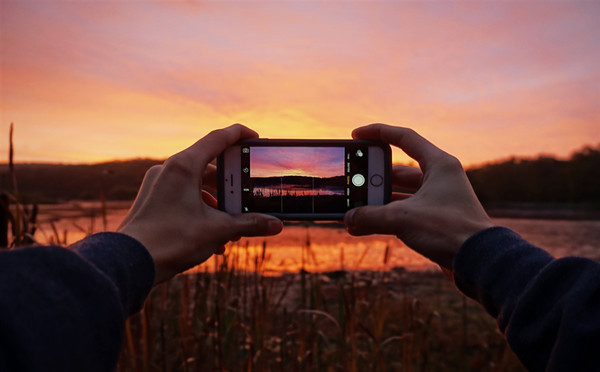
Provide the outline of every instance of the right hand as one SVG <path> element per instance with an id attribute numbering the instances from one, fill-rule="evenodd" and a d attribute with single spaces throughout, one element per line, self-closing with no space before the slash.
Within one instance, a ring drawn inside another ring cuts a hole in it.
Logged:
<path id="1" fill-rule="evenodd" d="M 452 264 L 455 253 L 470 236 L 483 229 L 494 226 L 478 200 L 459 160 L 438 148 L 411 129 L 380 124 L 373 124 L 355 129 L 352 134 L 353 138 L 378 140 L 399 147 L 419 163 L 421 169 L 399 165 L 394 166 L 392 178 L 393 185 L 416 190 L 414 195 L 393 193 L 391 203 L 381 206 L 367 206 L 354 209 L 347 213 L 344 221 L 351 235 L 394 234 L 409 247 L 447 269 L 452 270 Z"/>

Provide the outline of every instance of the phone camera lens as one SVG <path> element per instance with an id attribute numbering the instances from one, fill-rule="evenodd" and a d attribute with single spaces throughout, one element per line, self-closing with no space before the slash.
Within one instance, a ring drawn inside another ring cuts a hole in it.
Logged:
<path id="1" fill-rule="evenodd" d="M 356 151 L 356 156 L 359 157 L 363 157 L 364 154 L 363 153 L 360 149 Z"/>

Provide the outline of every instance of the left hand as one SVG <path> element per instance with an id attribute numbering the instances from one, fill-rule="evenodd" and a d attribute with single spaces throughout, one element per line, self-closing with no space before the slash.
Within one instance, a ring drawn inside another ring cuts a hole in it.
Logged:
<path id="1" fill-rule="evenodd" d="M 203 185 L 215 188 L 216 168 L 209 163 L 228 147 L 243 138 L 258 138 L 257 133 L 237 123 L 227 128 L 213 131 L 190 147 L 166 160 L 163 165 L 154 166 L 148 170 L 133 206 L 117 231 L 131 236 L 141 242 L 153 257 L 156 269 L 155 284 L 162 282 L 181 272 L 205 261 L 214 254 L 223 253 L 225 243 L 246 236 L 274 235 L 280 232 L 283 226 L 280 220 L 271 216 L 255 213 L 250 213 L 233 216 L 215 209 L 216 201 L 210 194 L 202 190 Z"/>

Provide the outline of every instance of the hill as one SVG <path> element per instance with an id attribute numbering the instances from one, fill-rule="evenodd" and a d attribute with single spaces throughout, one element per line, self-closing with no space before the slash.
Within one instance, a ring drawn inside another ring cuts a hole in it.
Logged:
<path id="1" fill-rule="evenodd" d="M 53 164 L 15 164 L 15 171 L 17 178 L 19 197 L 23 203 L 53 203 L 68 200 L 99 200 L 102 190 L 107 200 L 134 200 L 145 173 L 151 166 L 162 163 L 162 161 L 150 159 L 135 159 L 137 160 L 108 162 L 88 165 L 84 164 L 75 165 Z M 4 190 L 12 191 L 12 184 L 8 172 L 8 165 L 4 164 L 0 166 L 0 184 Z"/>

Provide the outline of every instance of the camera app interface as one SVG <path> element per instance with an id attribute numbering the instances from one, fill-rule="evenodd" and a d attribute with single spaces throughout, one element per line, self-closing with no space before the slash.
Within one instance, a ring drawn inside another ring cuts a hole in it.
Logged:
<path id="1" fill-rule="evenodd" d="M 368 162 L 366 147 L 357 146 L 353 148 L 345 147 L 330 147 L 326 146 L 310 147 L 247 146 L 241 148 L 242 184 L 242 212 L 254 212 L 287 214 L 343 213 L 352 208 L 366 204 L 367 192 L 366 179 Z"/>

